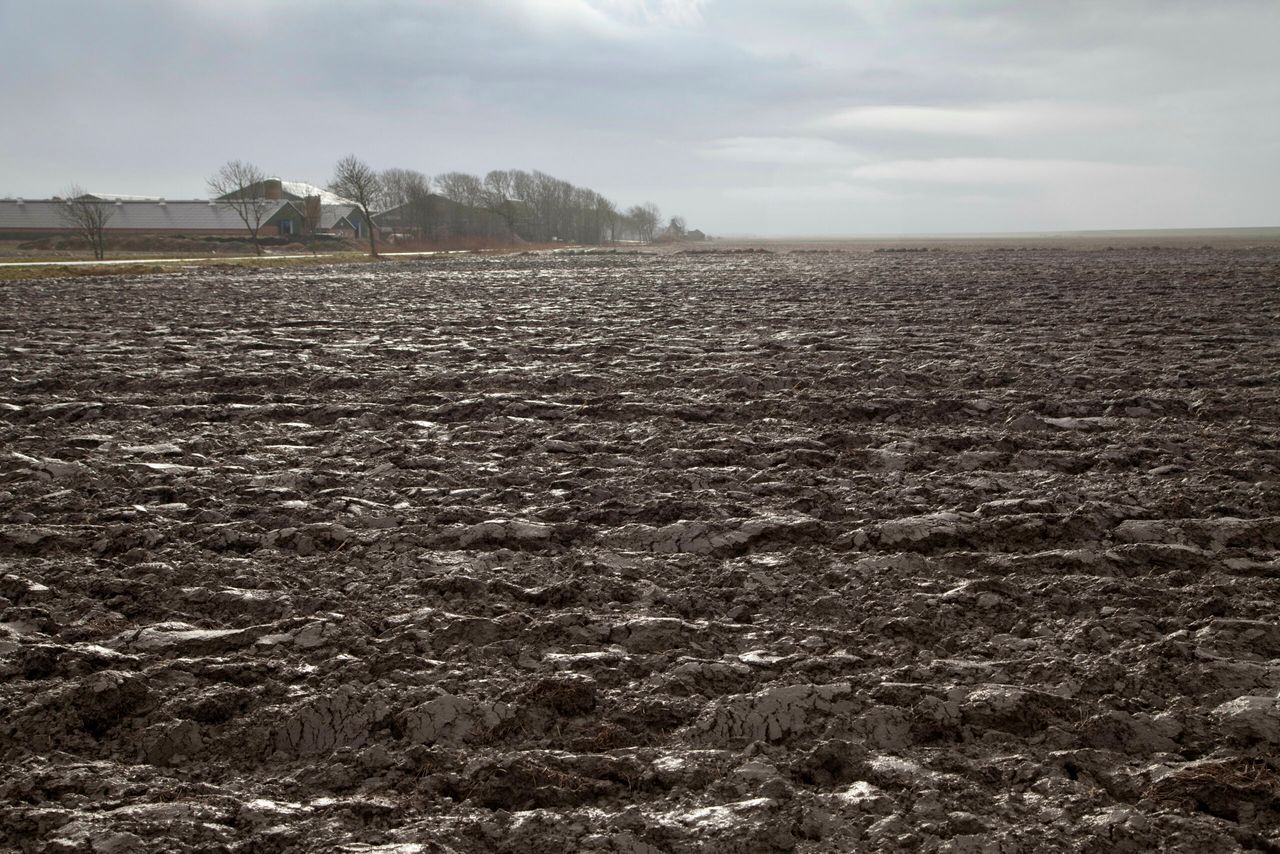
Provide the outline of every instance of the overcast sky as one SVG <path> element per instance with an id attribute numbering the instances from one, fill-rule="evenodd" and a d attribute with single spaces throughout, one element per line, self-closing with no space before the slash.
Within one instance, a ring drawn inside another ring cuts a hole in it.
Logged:
<path id="1" fill-rule="evenodd" d="M 286 179 L 326 183 L 337 158 L 353 152 L 377 168 L 404 166 L 427 172 L 539 169 L 602 192 L 624 206 L 648 200 L 714 234 L 849 234 L 1280 225 L 1280 2 L 1269 0 L 353 0 L 0 1 L 0 196 L 48 197 L 73 181 L 101 192 L 203 197 L 205 177 L 230 158 L 246 159 Z"/>

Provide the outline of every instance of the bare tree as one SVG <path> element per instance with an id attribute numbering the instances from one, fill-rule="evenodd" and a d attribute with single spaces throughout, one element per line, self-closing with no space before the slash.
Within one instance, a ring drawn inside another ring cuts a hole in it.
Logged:
<path id="1" fill-rule="evenodd" d="M 431 179 L 423 173 L 412 169 L 392 168 L 381 172 L 382 192 L 381 205 L 384 211 L 395 211 L 389 219 L 397 230 L 409 230 L 419 240 L 426 239 L 434 225 L 434 207 L 431 197 Z"/>
<path id="2" fill-rule="evenodd" d="M 454 237 L 498 237 L 539 242 L 560 241 L 594 244 L 617 240 L 625 229 L 646 240 L 652 240 L 661 224 L 656 206 L 636 206 L 623 217 L 613 202 L 589 188 L 579 187 L 540 171 L 494 170 L 481 177 L 471 173 L 450 172 L 437 175 L 432 182 L 413 170 L 395 169 L 381 173 L 384 204 L 399 211 L 391 218 L 401 227 L 413 222 L 423 235 L 441 226 Z M 429 191 L 433 184 L 439 195 L 433 197 Z"/>
<path id="3" fill-rule="evenodd" d="M 626 214 L 636 232 L 638 239 L 644 242 L 652 242 L 657 226 L 660 221 L 660 211 L 654 203 L 646 203 L 643 205 L 639 205 L 629 208 Z"/>
<path id="4" fill-rule="evenodd" d="M 485 208 L 500 218 L 513 238 L 517 236 L 517 220 L 519 209 L 515 199 L 515 180 L 512 172 L 504 170 L 493 170 L 486 175 L 483 182 L 483 196 Z"/>
<path id="5" fill-rule="evenodd" d="M 483 203 L 484 195 L 484 187 L 482 181 L 476 176 L 468 173 L 450 172 L 438 176 L 437 181 L 441 194 L 446 198 L 459 204 L 475 207 L 479 206 Z"/>
<path id="6" fill-rule="evenodd" d="M 596 204 L 596 211 L 599 218 L 602 231 L 602 242 L 604 231 L 608 234 L 607 242 L 612 243 L 617 242 L 620 217 L 616 204 L 602 195 L 597 197 Z"/>
<path id="7" fill-rule="evenodd" d="M 683 239 L 687 231 L 687 226 L 684 217 L 678 216 L 672 216 L 668 223 L 666 231 L 669 236 L 678 240 Z"/>
<path id="8" fill-rule="evenodd" d="M 382 171 L 381 178 L 383 192 L 382 205 L 384 209 L 391 209 L 408 204 L 415 198 L 429 192 L 431 182 L 429 177 L 420 171 L 402 168 L 390 168 Z"/>
<path id="9" fill-rule="evenodd" d="M 59 215 L 65 224 L 87 240 L 93 252 L 95 259 L 102 260 L 105 253 L 105 229 L 115 210 L 114 204 L 89 196 L 81 186 L 72 184 L 65 192 L 65 204 L 59 207 Z"/>
<path id="10" fill-rule="evenodd" d="M 462 232 L 491 237 L 500 230 L 499 221 L 510 231 L 514 220 L 514 213 L 505 203 L 503 182 L 508 179 L 499 176 L 507 173 L 491 173 L 485 180 L 468 173 L 451 172 L 438 176 L 437 182 L 442 196 L 458 205 L 454 209 L 455 224 Z M 485 183 L 488 177 L 494 177 L 494 183 Z"/>
<path id="11" fill-rule="evenodd" d="M 371 256 L 377 257 L 376 232 L 371 213 L 377 207 L 384 190 L 382 180 L 378 173 L 354 155 L 347 155 L 336 164 L 334 176 L 329 185 L 329 190 L 354 202 L 359 207 L 367 225 Z"/>
<path id="12" fill-rule="evenodd" d="M 264 186 L 267 176 L 259 167 L 245 161 L 231 160 L 226 163 L 212 176 L 207 179 L 207 186 L 212 196 L 232 207 L 248 229 L 257 254 L 261 255 L 263 251 L 260 242 L 260 229 L 274 207 L 278 206 L 278 200 L 270 200 L 265 197 Z"/>

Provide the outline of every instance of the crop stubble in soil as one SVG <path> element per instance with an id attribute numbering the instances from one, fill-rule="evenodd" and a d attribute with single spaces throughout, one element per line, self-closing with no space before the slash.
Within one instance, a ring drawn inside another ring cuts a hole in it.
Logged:
<path id="1" fill-rule="evenodd" d="M 0 434 L 5 462 L 0 472 L 0 843 L 14 850 L 605 852 L 1275 850 L 1280 843 L 1280 608 L 1280 433 L 1278 423 L 1280 268 L 1274 251 L 990 252 L 530 256 L 286 271 L 218 270 L 89 281 L 37 281 L 0 288 Z"/>

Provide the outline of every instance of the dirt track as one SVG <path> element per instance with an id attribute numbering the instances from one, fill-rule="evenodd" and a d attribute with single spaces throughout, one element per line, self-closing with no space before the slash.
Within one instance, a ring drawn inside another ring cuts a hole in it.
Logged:
<path id="1" fill-rule="evenodd" d="M 962 852 L 1280 850 L 1280 251 L 1140 250 L 473 258 L 392 265 L 28 283 L 0 289 L 0 761 L 0 846 L 27 851 L 815 852 L 908 850 Z"/>

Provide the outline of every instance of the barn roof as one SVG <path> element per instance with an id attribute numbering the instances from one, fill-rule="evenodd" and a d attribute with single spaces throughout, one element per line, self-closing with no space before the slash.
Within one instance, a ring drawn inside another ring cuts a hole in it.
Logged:
<path id="1" fill-rule="evenodd" d="M 78 198 L 86 198 L 110 201 L 162 201 L 164 197 L 157 196 L 137 195 L 93 192 L 85 192 Z"/>
<path id="2" fill-rule="evenodd" d="M 106 203 L 113 213 L 105 225 L 107 230 L 159 231 L 164 230 L 216 231 L 245 230 L 244 222 L 230 205 L 202 200 L 140 201 L 123 200 Z M 68 203 L 60 200 L 7 200 L 0 200 L 0 230 L 15 229 L 63 230 L 70 228 L 60 213 Z M 287 206 L 297 208 L 291 201 L 271 202 L 262 220 L 265 224 Z"/>
<path id="3" fill-rule="evenodd" d="M 358 208 L 351 204 L 322 204 L 319 222 L 317 227 L 323 229 L 331 229 L 339 225 L 342 220 L 348 219 L 348 225 L 352 224 L 348 218 L 359 213 Z"/>
<path id="4" fill-rule="evenodd" d="M 352 201 L 318 186 L 303 182 L 281 181 L 282 192 L 296 200 L 301 200 L 310 196 L 319 196 L 323 205 L 355 205 Z"/>

